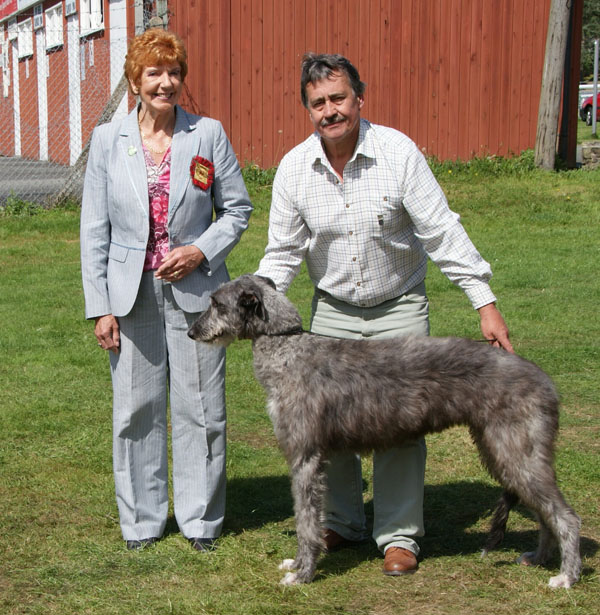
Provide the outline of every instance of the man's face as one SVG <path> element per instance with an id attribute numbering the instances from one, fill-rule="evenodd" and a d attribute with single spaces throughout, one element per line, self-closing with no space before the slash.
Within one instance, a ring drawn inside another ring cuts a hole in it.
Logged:
<path id="1" fill-rule="evenodd" d="M 358 136 L 360 117 L 360 111 L 364 103 L 363 97 L 356 96 L 351 87 L 346 75 L 339 73 L 334 73 L 331 77 L 312 83 L 307 84 L 306 90 L 309 114 L 312 122 L 325 144 L 337 145 L 344 144 L 347 140 L 353 147 Z"/>

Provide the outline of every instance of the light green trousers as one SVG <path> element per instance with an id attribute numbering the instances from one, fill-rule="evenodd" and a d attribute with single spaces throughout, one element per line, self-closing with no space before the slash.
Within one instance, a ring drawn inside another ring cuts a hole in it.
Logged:
<path id="1" fill-rule="evenodd" d="M 419 551 L 415 538 L 424 535 L 423 501 L 426 449 L 424 438 L 395 448 L 373 453 L 373 504 L 374 508 L 373 537 L 381 551 L 393 546 L 406 548 L 418 555 Z M 424 282 L 405 295 L 371 308 L 361 308 L 338 301 L 317 290 L 313 299 L 311 325 L 311 332 L 332 337 L 351 339 L 366 339 L 387 338 L 409 334 L 429 335 L 428 305 Z M 362 540 L 367 537 L 362 488 L 362 472 L 360 455 L 352 453 L 338 453 L 331 456 L 327 468 L 327 491 L 325 505 L 325 525 L 349 540 Z"/>

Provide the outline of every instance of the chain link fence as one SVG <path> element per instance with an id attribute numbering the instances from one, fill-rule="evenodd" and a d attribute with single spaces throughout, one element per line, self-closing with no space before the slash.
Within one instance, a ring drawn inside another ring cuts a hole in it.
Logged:
<path id="1" fill-rule="evenodd" d="M 111 120 L 115 114 L 127 114 L 127 85 L 122 70 L 126 47 L 126 26 L 110 26 L 119 29 L 118 36 L 112 31 L 80 38 L 80 19 L 60 16 L 60 28 L 52 30 L 52 23 L 46 13 L 45 27 L 36 29 L 32 8 L 31 31 L 22 36 L 23 15 L 19 14 L 12 29 L 0 25 L 0 207 L 13 204 L 50 206 L 65 200 L 80 199 L 90 137 L 95 126 Z M 143 27 L 157 26 L 156 4 L 147 0 L 141 0 Z"/>

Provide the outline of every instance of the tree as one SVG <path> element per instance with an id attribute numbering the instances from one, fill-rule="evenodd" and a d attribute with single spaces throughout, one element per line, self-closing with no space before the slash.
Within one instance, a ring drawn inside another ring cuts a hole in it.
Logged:
<path id="1" fill-rule="evenodd" d="M 581 57 L 581 67 L 580 78 L 584 81 L 593 79 L 594 49 L 594 40 L 600 37 L 600 0 L 584 0 L 583 15 L 583 27 Z"/>

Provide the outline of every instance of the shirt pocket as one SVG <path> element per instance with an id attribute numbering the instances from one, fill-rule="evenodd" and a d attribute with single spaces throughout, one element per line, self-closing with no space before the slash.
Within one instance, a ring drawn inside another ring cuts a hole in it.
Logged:
<path id="1" fill-rule="evenodd" d="M 370 200 L 368 210 L 369 226 L 371 230 L 371 235 L 377 239 L 385 239 L 395 236 L 403 226 L 403 216 L 402 199 L 398 198 L 394 198 L 387 195 L 384 195 L 376 199 Z"/>

